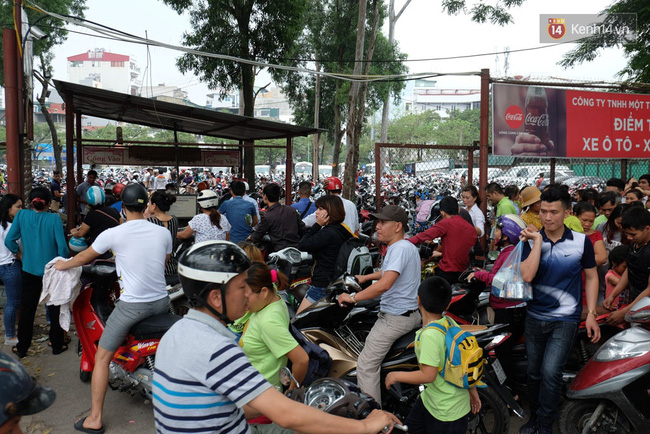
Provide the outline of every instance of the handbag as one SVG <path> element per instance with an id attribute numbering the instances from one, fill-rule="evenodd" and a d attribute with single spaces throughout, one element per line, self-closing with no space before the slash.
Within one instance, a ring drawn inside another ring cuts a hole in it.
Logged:
<path id="1" fill-rule="evenodd" d="M 525 282 L 521 273 L 521 259 L 523 251 L 523 241 L 520 241 L 512 251 L 499 270 L 493 278 L 491 292 L 494 296 L 502 299 L 527 301 L 533 299 L 533 291 L 532 286 L 529 282 Z"/>

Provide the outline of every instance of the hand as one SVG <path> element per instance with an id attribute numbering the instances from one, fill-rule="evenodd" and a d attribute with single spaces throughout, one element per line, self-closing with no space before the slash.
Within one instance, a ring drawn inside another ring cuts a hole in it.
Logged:
<path id="1" fill-rule="evenodd" d="M 442 257 L 442 252 L 438 251 L 434 251 L 432 255 L 432 258 L 437 258 Z"/>
<path id="2" fill-rule="evenodd" d="M 614 302 L 614 298 L 610 296 L 611 297 L 607 297 L 603 302 L 602 306 L 606 309 L 612 311 L 615 309 L 612 306 Z"/>
<path id="3" fill-rule="evenodd" d="M 554 147 L 553 141 L 549 140 L 549 143 L 545 144 L 541 143 L 541 139 L 533 134 L 525 133 L 518 134 L 511 150 L 511 155 L 532 156 L 544 156 L 553 151 Z"/>
<path id="4" fill-rule="evenodd" d="M 613 312 L 608 316 L 607 320 L 607 324 L 615 326 L 620 324 L 624 322 L 625 320 L 625 315 L 628 311 L 624 309 L 620 309 Z"/>
<path id="5" fill-rule="evenodd" d="M 342 306 L 345 304 L 355 304 L 355 303 L 352 299 L 349 294 L 345 293 L 344 293 L 340 295 L 339 294 L 338 301 L 339 305 Z"/>
<path id="6" fill-rule="evenodd" d="M 397 372 L 391 372 L 387 374 L 385 382 L 386 389 L 390 389 L 390 387 L 398 382 L 396 378 L 397 376 Z"/>
<path id="7" fill-rule="evenodd" d="M 468 275 L 466 280 L 469 282 L 471 282 L 474 277 L 475 273 L 473 272 Z"/>
<path id="8" fill-rule="evenodd" d="M 539 240 L 540 241 L 543 239 L 541 233 L 535 230 L 531 230 L 528 226 L 526 229 L 522 230 L 520 239 L 523 241 L 533 240 L 535 241 Z"/>
<path id="9" fill-rule="evenodd" d="M 319 210 L 315 213 L 316 217 L 316 223 L 320 225 L 320 226 L 324 226 L 327 225 L 330 219 L 329 214 L 324 210 Z"/>
<path id="10" fill-rule="evenodd" d="M 380 432 L 385 433 L 391 432 L 393 427 L 394 423 L 402 423 L 399 419 L 392 414 L 381 410 L 373 410 L 367 418 L 362 421 L 365 427 L 364 432 L 371 434 L 375 434 Z M 383 430 L 387 428 L 386 432 Z"/>
<path id="11" fill-rule="evenodd" d="M 66 270 L 67 268 L 65 265 L 66 261 L 60 260 L 54 264 L 54 268 L 57 270 L 62 271 Z"/>
<path id="12" fill-rule="evenodd" d="M 588 336 L 591 340 L 592 343 L 596 343 L 600 340 L 601 334 L 600 328 L 595 318 L 592 314 L 588 314 L 586 321 L 586 328 Z"/>
<path id="13" fill-rule="evenodd" d="M 480 411 L 482 404 L 476 388 L 471 388 L 470 390 L 469 388 L 471 410 L 473 414 L 477 414 Z"/>
<path id="14" fill-rule="evenodd" d="M 364 275 L 354 275 L 355 278 L 359 284 L 365 283 L 367 281 Z"/>

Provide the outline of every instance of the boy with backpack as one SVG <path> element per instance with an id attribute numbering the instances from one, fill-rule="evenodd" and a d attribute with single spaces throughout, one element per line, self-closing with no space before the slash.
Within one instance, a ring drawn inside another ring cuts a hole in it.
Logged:
<path id="1" fill-rule="evenodd" d="M 447 331 L 456 325 L 442 314 L 451 302 L 451 287 L 447 281 L 441 277 L 433 276 L 423 281 L 418 290 L 418 304 L 422 317 L 422 329 L 416 333 L 415 351 L 420 367 L 418 371 L 402 372 L 392 372 L 387 375 L 385 383 L 388 390 L 395 383 L 405 383 L 417 385 L 424 384 L 425 388 L 411 410 L 405 422 L 411 434 L 432 433 L 464 434 L 467 430 L 469 412 L 477 414 L 481 407 L 481 402 L 474 384 L 480 379 L 475 376 L 468 378 L 451 378 L 453 375 L 447 362 Z M 455 383 L 460 380 L 464 380 L 465 385 L 470 387 L 459 387 Z"/>

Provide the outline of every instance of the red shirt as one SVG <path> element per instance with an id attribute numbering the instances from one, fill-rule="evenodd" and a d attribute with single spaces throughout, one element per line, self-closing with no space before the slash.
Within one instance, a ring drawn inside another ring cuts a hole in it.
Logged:
<path id="1" fill-rule="evenodd" d="M 446 272 L 462 272 L 466 270 L 469 264 L 469 253 L 472 247 L 476 244 L 477 238 L 477 234 L 474 227 L 459 215 L 455 215 L 448 218 L 444 218 L 438 222 L 432 227 L 408 239 L 411 243 L 416 245 L 428 240 L 432 240 L 439 237 L 441 238 L 442 252 L 442 258 L 439 264 L 441 269 Z"/>

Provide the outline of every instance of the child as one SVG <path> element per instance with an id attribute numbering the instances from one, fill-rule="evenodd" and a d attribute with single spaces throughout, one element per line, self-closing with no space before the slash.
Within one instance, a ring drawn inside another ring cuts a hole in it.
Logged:
<path id="1" fill-rule="evenodd" d="M 582 201 L 576 204 L 574 208 L 574 214 L 580 222 L 584 233 L 590 240 L 594 248 L 596 262 L 598 266 L 607 262 L 607 253 L 602 234 L 593 227 L 596 216 L 596 209 L 590 202 Z"/>
<path id="2" fill-rule="evenodd" d="M 386 389 L 399 382 L 417 385 L 424 384 L 425 388 L 411 410 L 405 422 L 408 426 L 410 434 L 433 433 L 465 434 L 467 428 L 469 411 L 475 414 L 481 409 L 481 402 L 476 389 L 461 389 L 447 382 L 437 374 L 445 362 L 445 336 L 440 331 L 425 327 L 430 323 L 435 322 L 445 325 L 443 313 L 451 302 L 451 288 L 448 282 L 440 277 L 434 276 L 423 281 L 418 290 L 418 304 L 422 317 L 423 328 L 416 333 L 416 340 L 420 342 L 415 349 L 420 367 L 418 371 L 404 372 L 390 372 L 386 378 Z"/>
<path id="3" fill-rule="evenodd" d="M 631 242 L 626 257 L 627 270 L 623 272 L 619 281 L 612 293 L 603 301 L 603 306 L 607 309 L 611 309 L 614 301 L 629 284 L 630 296 L 630 304 L 611 313 L 607 320 L 609 325 L 617 325 L 623 322 L 626 314 L 638 301 L 650 295 L 650 288 L 648 284 L 650 273 L 648 266 L 650 262 L 650 213 L 642 207 L 632 207 L 623 214 L 622 221 L 622 226 L 628 238 Z"/>
<path id="4" fill-rule="evenodd" d="M 606 286 L 605 297 L 608 298 L 613 293 L 616 286 L 619 282 L 622 275 L 627 269 L 626 257 L 628 248 L 624 246 L 618 246 L 610 252 L 609 257 L 610 269 L 605 276 Z M 616 310 L 625 298 L 627 290 L 624 290 L 619 298 L 613 300 L 610 307 L 612 310 Z"/>

